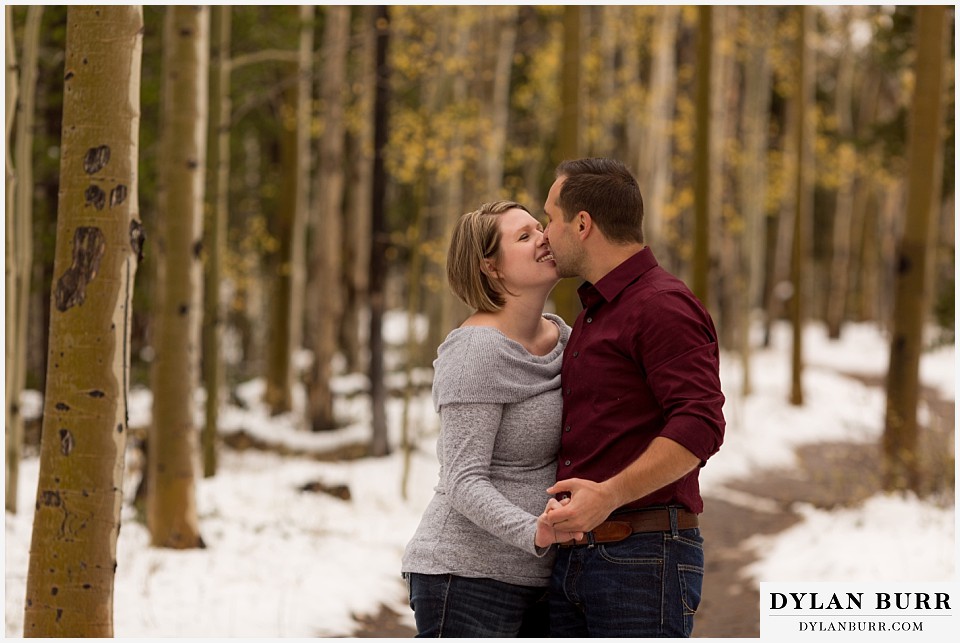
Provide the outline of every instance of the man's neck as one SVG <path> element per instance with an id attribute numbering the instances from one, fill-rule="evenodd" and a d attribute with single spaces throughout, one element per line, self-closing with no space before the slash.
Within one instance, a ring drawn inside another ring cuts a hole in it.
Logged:
<path id="1" fill-rule="evenodd" d="M 614 244 L 604 240 L 598 243 L 589 253 L 590 260 L 588 264 L 587 270 L 583 276 L 586 281 L 595 284 L 606 275 L 628 259 L 645 248 L 645 243 Z"/>

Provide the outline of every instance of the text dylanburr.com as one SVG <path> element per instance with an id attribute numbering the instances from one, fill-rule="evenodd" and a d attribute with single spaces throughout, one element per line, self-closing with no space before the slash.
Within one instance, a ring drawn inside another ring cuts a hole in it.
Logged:
<path id="1" fill-rule="evenodd" d="M 960 605 L 960 582 L 888 582 L 840 583 L 806 582 L 783 583 L 760 582 L 760 639 L 774 641 L 828 638 L 847 640 L 891 640 L 922 639 L 934 641 L 954 640 L 960 623 L 955 616 Z"/>

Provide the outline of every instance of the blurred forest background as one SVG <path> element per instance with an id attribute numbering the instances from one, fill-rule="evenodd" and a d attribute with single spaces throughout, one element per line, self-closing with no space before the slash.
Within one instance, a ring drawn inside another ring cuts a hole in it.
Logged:
<path id="1" fill-rule="evenodd" d="M 37 445 L 40 425 L 24 427 L 18 402 L 22 389 L 46 391 L 43 425 L 63 424 L 77 389 L 110 400 L 110 444 L 124 452 L 123 394 L 128 386 L 149 386 L 154 394 L 154 423 L 147 435 L 152 491 L 178 490 L 146 511 L 156 546 L 198 546 L 188 464 L 201 455 L 203 475 L 215 475 L 217 410 L 238 383 L 262 377 L 273 413 L 289 413 L 297 386 L 307 391 L 304 431 L 336 430 L 331 379 L 349 373 L 365 374 L 374 411 L 369 455 L 389 453 L 383 406 L 385 373 L 411 371 L 431 364 L 438 344 L 467 313 L 446 288 L 444 266 L 448 235 L 455 218 L 485 201 L 514 198 L 539 213 L 558 161 L 583 156 L 615 156 L 632 167 L 645 198 L 645 238 L 665 267 L 688 282 L 715 316 L 724 350 L 748 363 L 751 346 L 778 319 L 825 324 L 836 338 L 848 321 L 874 322 L 895 338 L 889 394 L 887 426 L 910 425 L 911 354 L 897 367 L 896 346 L 917 352 L 935 342 L 954 342 L 955 245 L 954 16 L 953 6 L 345 6 L 79 7 L 6 5 L 7 267 L 7 511 L 16 511 L 16 468 L 24 443 Z M 57 359 L 92 331 L 57 320 L 80 307 L 105 306 L 115 348 L 108 358 Z M 383 312 L 403 311 L 413 328 L 402 363 L 384 363 Z M 45 439 L 42 458 L 66 457 L 85 445 L 83 423 Z M 80 238 L 104 208 L 123 208 L 121 236 Z M 579 308 L 572 279 L 553 293 L 551 307 L 572 324 Z M 49 373 L 62 367 L 91 377 L 95 360 L 116 384 L 100 388 Z M 42 495 L 67 478 L 42 459 L 40 499 L 58 506 L 64 496 Z M 131 246 L 140 274 L 124 283 L 110 253 Z M 919 474 L 908 458 L 890 471 L 891 486 L 911 486 Z M 791 403 L 802 404 L 802 347 L 797 333 Z M 99 301 L 93 293 L 99 266 L 102 282 L 110 274 L 114 297 Z M 120 146 L 97 143 L 99 132 L 128 127 Z M 191 410 L 196 390 L 211 391 L 199 423 Z M 126 180 L 102 175 L 132 157 Z M 889 451 L 908 448 L 910 436 L 890 438 Z M 82 165 L 85 175 L 67 184 L 65 174 Z M 68 272 L 90 287 L 63 286 Z M 112 112 L 111 97 L 126 104 Z"/>

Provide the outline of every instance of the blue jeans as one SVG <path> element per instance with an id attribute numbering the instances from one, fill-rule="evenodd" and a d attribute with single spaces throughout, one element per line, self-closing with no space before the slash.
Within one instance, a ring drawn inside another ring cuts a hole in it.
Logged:
<path id="1" fill-rule="evenodd" d="M 408 583 L 410 605 L 413 609 L 419 638 L 446 637 L 476 638 L 489 637 L 545 637 L 549 635 L 549 619 L 546 587 L 532 587 L 516 585 L 485 578 L 468 578 L 450 574 L 432 575 L 413 573 L 404 573 Z"/>
<path id="2" fill-rule="evenodd" d="M 619 542 L 560 548 L 551 579 L 550 598 L 551 637 L 690 637 L 693 629 L 693 617 L 700 603 L 703 575 L 703 541 L 698 528 L 677 530 L 675 517 L 672 531 L 635 534 Z"/>

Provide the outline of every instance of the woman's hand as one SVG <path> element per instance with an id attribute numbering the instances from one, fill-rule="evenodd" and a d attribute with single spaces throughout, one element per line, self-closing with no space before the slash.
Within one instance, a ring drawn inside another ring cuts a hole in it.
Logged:
<path id="1" fill-rule="evenodd" d="M 548 547 L 554 543 L 563 542 L 570 540 L 579 540 L 583 538 L 583 532 L 575 531 L 568 531 L 557 529 L 547 521 L 547 515 L 552 511 L 570 502 L 570 498 L 564 498 L 561 502 L 552 497 L 548 502 L 543 513 L 538 517 L 537 524 L 537 530 L 535 538 L 535 545 L 538 547 Z"/>

